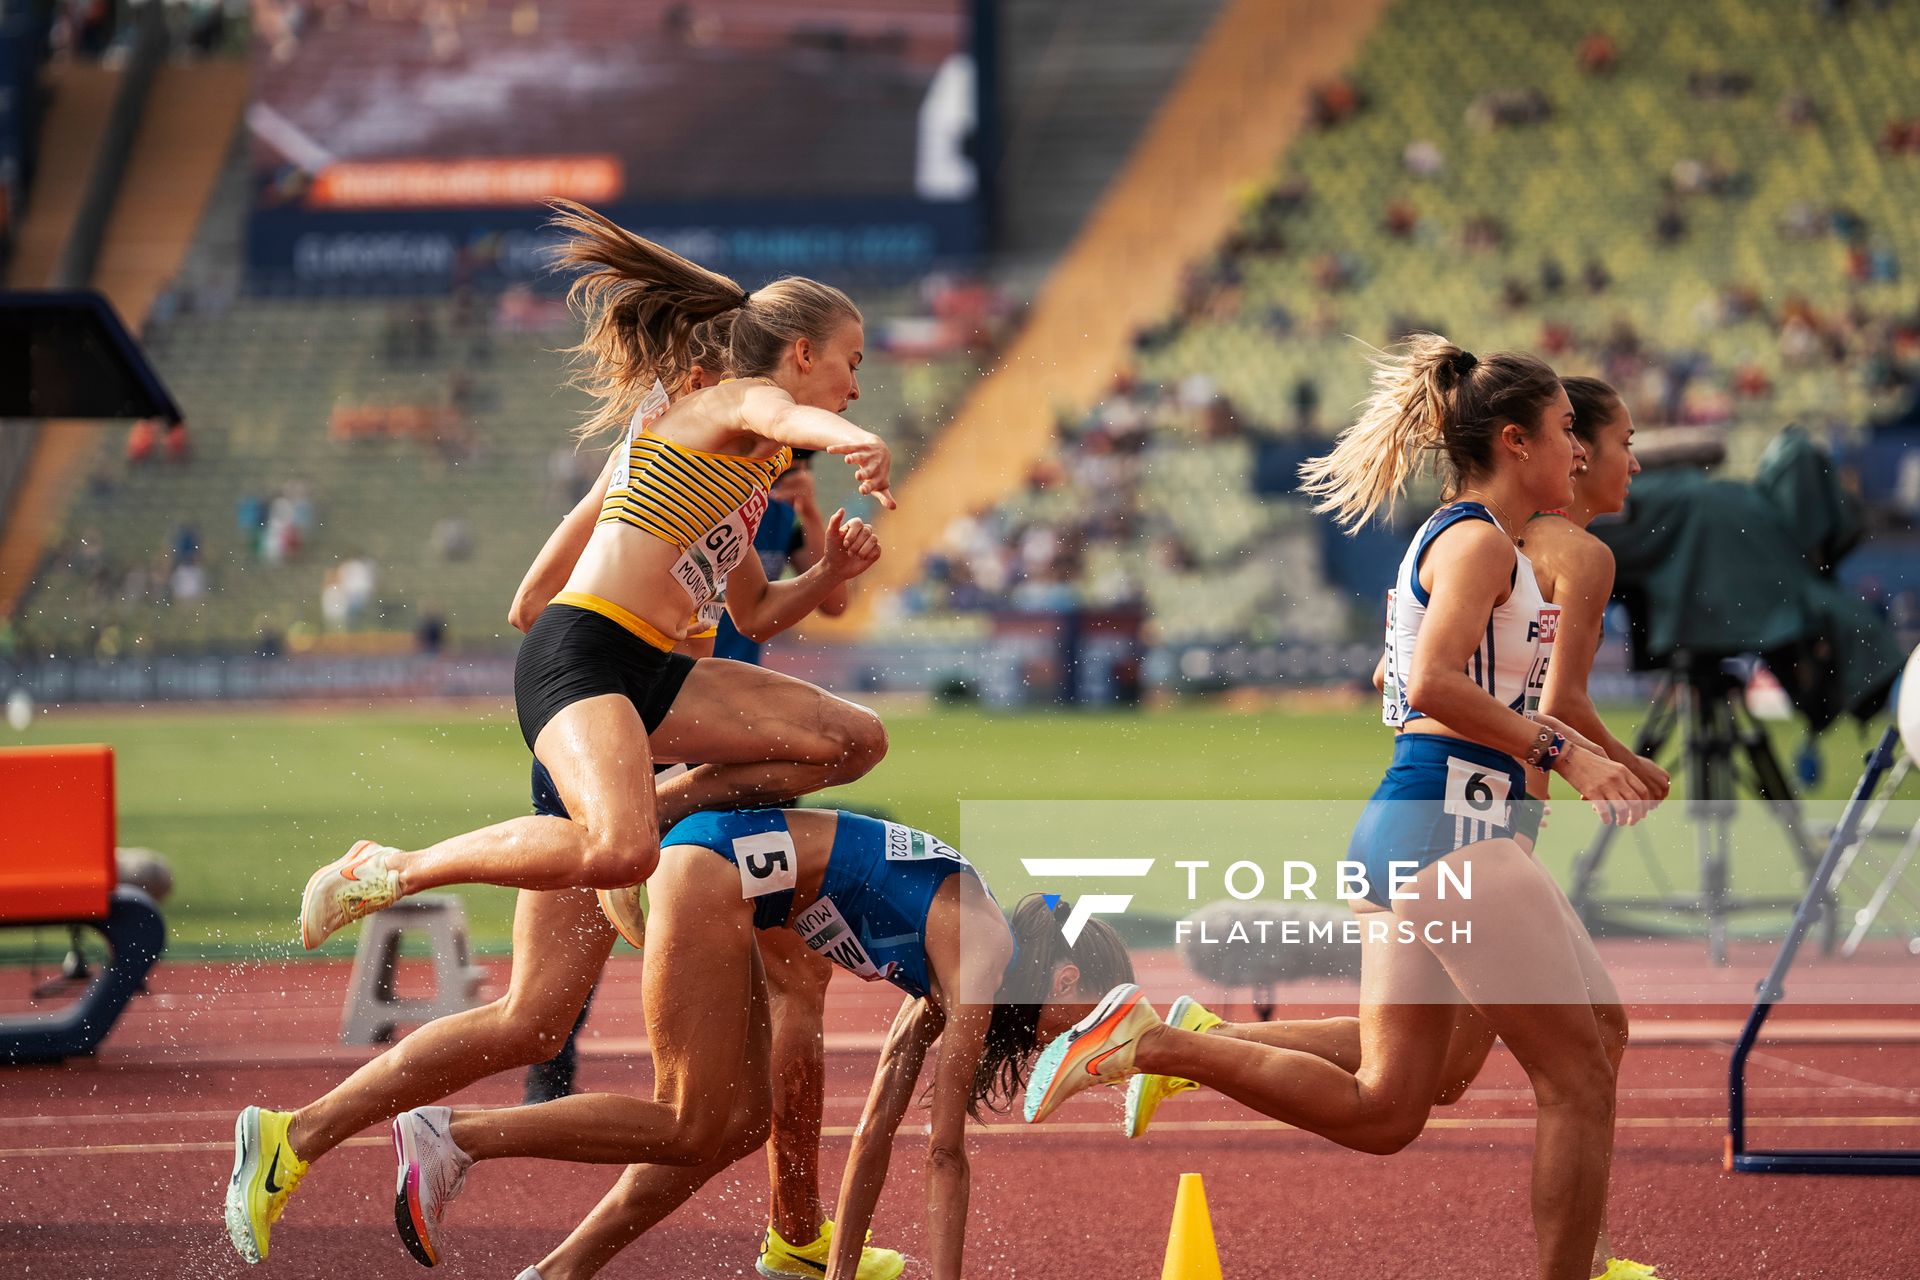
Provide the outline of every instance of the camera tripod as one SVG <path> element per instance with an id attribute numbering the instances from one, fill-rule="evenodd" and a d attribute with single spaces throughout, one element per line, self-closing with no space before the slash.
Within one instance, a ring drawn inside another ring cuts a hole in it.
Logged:
<path id="1" fill-rule="evenodd" d="M 1716 964 L 1726 964 L 1728 923 L 1736 914 L 1765 910 L 1792 911 L 1800 897 L 1738 897 L 1732 889 L 1731 827 L 1742 790 L 1767 804 L 1809 884 L 1820 860 L 1804 825 L 1797 797 L 1763 729 L 1747 706 L 1741 681 L 1724 669 L 1722 658 L 1681 654 L 1663 675 L 1633 750 L 1660 761 L 1678 732 L 1681 739 L 1678 754 L 1672 758 L 1677 790 L 1684 790 L 1686 814 L 1693 827 L 1700 888 L 1695 894 L 1673 890 L 1643 841 L 1640 852 L 1659 891 L 1655 896 L 1601 899 L 1597 892 L 1601 868 L 1622 828 L 1604 825 L 1574 863 L 1569 898 L 1590 930 L 1623 932 L 1621 912 L 1692 914 L 1705 920 L 1710 959 Z M 1823 951 L 1832 951 L 1836 922 L 1835 901 L 1829 885 L 1819 895 Z"/>

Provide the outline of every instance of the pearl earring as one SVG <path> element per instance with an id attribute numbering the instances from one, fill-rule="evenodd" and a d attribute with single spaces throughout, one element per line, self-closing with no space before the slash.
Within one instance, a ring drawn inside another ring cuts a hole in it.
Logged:
<path id="1" fill-rule="evenodd" d="M 1523 462 L 1530 461 L 1530 453 L 1522 451 L 1521 458 Z"/>

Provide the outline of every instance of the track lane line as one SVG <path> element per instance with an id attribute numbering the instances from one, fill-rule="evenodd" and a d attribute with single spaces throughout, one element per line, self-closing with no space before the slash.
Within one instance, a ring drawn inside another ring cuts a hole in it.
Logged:
<path id="1" fill-rule="evenodd" d="M 70 1156 L 156 1155 L 232 1151 L 232 1140 L 197 1142 L 14 1148 L 0 1148 L 0 1159 Z M 1755 1121 L 1758 1127 L 1841 1128 L 1920 1128 L 1920 1116 L 1784 1116 Z M 1013 1124 L 986 1126 L 971 1131 L 977 1137 L 1113 1135 L 1120 1131 L 1118 1120 L 1102 1122 L 1069 1122 L 1030 1126 Z M 1305 1132 L 1282 1122 L 1265 1120 L 1160 1121 L 1154 1125 L 1154 1132 L 1217 1133 L 1268 1132 Z M 1438 1117 L 1428 1121 L 1428 1130 L 1519 1129 L 1534 1127 L 1533 1117 Z M 1724 1116 L 1676 1117 L 1619 1117 L 1616 1128 L 1673 1129 L 1724 1128 Z M 367 1136 L 348 1139 L 341 1147 L 391 1147 L 391 1138 Z M 822 1129 L 822 1138 L 849 1138 L 855 1135 L 855 1126 L 827 1126 Z M 919 1137 L 927 1126 L 903 1131 Z"/>

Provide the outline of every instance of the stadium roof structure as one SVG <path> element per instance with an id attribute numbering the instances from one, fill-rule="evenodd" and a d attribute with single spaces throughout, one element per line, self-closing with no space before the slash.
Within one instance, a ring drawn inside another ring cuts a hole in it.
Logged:
<path id="1" fill-rule="evenodd" d="M 106 297 L 96 290 L 0 291 L 0 419 L 123 419 L 156 418 L 175 423 L 183 418 L 177 404 Z"/>

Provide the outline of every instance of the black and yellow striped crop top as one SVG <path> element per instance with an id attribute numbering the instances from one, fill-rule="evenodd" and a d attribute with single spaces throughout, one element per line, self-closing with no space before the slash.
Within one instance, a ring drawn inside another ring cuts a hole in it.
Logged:
<path id="1" fill-rule="evenodd" d="M 695 450 L 646 432 L 668 406 L 664 390 L 658 384 L 636 412 L 624 447 L 616 462 L 597 523 L 625 523 L 666 541 L 683 553 L 673 572 L 697 606 L 712 598 L 751 545 L 774 482 L 792 465 L 793 451 L 786 445 L 770 457 L 752 458 Z"/>

